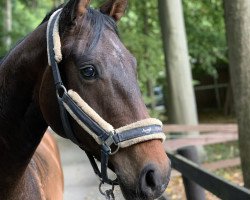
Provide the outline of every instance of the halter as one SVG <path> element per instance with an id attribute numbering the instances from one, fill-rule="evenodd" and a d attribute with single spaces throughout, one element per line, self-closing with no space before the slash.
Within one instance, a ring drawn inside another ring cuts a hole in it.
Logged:
<path id="1" fill-rule="evenodd" d="M 96 174 L 101 180 L 100 186 L 105 183 L 113 185 L 117 185 L 118 184 L 117 180 L 110 180 L 107 174 L 108 162 L 109 156 L 114 154 L 121 148 L 129 147 L 129 146 L 146 141 L 158 139 L 164 141 L 165 135 L 162 131 L 162 122 L 157 119 L 149 118 L 122 127 L 115 130 L 112 125 L 107 122 L 94 111 L 77 93 L 72 90 L 67 91 L 62 81 L 58 65 L 62 59 L 61 46 L 59 32 L 59 21 L 61 10 L 59 8 L 50 18 L 47 28 L 47 44 L 48 62 L 52 69 L 57 98 L 60 110 L 60 116 L 66 136 L 73 142 L 85 151 Z M 93 155 L 89 152 L 83 149 L 82 145 L 77 138 L 70 124 L 68 115 L 70 115 L 85 131 L 91 135 L 101 148 L 101 172 L 99 169 Z M 118 148 L 113 153 L 111 150 L 111 145 L 114 145 Z"/>

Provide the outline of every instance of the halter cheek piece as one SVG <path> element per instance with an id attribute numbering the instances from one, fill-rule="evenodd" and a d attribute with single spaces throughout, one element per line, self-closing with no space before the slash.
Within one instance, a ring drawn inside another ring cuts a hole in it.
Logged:
<path id="1" fill-rule="evenodd" d="M 88 133 L 91 135 L 101 148 L 101 172 L 99 169 L 92 154 L 89 152 L 85 151 L 91 163 L 95 173 L 100 177 L 101 184 L 106 183 L 113 185 L 118 184 L 116 180 L 110 180 L 107 174 L 108 162 L 109 156 L 115 154 L 120 148 L 124 148 L 145 141 L 159 139 L 164 141 L 165 135 L 162 131 L 162 123 L 157 119 L 153 119 L 151 118 L 142 120 L 117 129 L 114 129 L 112 125 L 107 122 L 94 111 L 77 93 L 72 90 L 67 91 L 63 84 L 60 74 L 58 64 L 62 59 L 60 38 L 58 28 L 59 24 L 58 22 L 60 17 L 61 9 L 53 13 L 48 23 L 47 30 L 47 42 L 48 62 L 52 69 L 55 87 L 60 110 L 60 114 L 64 130 L 67 137 L 81 148 L 82 146 L 78 139 L 77 139 L 69 121 L 68 114 Z M 117 149 L 114 153 L 111 150 L 111 145 L 116 145 Z"/>

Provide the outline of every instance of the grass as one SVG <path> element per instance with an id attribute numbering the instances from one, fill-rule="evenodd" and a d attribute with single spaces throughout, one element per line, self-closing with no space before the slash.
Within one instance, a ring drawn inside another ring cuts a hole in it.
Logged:
<path id="1" fill-rule="evenodd" d="M 239 157 L 239 153 L 238 142 L 236 141 L 232 142 L 231 142 L 220 144 L 211 145 L 205 146 L 205 150 L 207 155 L 204 161 L 207 162 L 213 162 L 221 160 L 230 159 L 237 157 Z"/>

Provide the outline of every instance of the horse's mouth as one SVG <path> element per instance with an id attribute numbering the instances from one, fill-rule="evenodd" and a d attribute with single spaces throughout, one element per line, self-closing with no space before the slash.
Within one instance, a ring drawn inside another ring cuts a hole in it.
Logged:
<path id="1" fill-rule="evenodd" d="M 138 190 L 133 188 L 133 187 L 126 186 L 120 185 L 122 193 L 123 193 L 123 195 L 126 200 L 154 200 L 162 196 L 165 191 L 167 187 L 167 184 L 166 184 L 162 186 L 161 190 L 158 194 L 154 194 L 153 196 L 153 194 L 149 196 L 142 193 Z M 129 189 L 132 188 L 134 189 Z"/>

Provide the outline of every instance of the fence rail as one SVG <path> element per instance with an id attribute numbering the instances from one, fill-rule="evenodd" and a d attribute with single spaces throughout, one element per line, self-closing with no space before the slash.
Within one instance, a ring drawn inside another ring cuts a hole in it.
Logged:
<path id="1" fill-rule="evenodd" d="M 165 145 L 164 143 L 166 149 L 169 150 L 176 150 L 180 148 L 191 146 L 197 146 L 215 144 L 229 142 L 238 140 L 238 126 L 235 124 L 202 124 L 198 125 L 164 125 L 163 129 L 165 133 L 194 132 L 199 132 L 204 134 L 196 135 L 167 135 L 168 140 L 166 140 Z"/>
<path id="2" fill-rule="evenodd" d="M 190 160 L 178 154 L 173 152 L 173 150 L 180 153 L 181 151 L 185 152 L 185 149 L 192 149 L 192 146 L 201 145 L 206 145 L 229 142 L 230 141 L 234 141 L 238 139 L 238 134 L 237 130 L 238 128 L 236 124 L 203 124 L 195 126 L 185 125 L 164 125 L 164 129 L 165 133 L 182 132 L 191 132 L 195 131 L 199 132 L 203 132 L 203 134 L 178 138 L 181 136 L 176 135 L 177 138 L 172 139 L 166 140 L 165 145 L 164 143 L 166 152 L 172 163 L 172 167 L 182 174 L 187 197 L 187 199 L 205 199 L 203 192 L 199 189 L 197 189 L 196 185 L 191 182 L 193 182 L 204 188 L 223 200 L 250 200 L 250 190 L 243 187 L 238 186 L 223 179 L 209 172 Z M 235 159 L 220 161 L 219 165 L 224 167 L 232 165 L 232 160 L 234 165 L 240 163 L 239 157 Z M 191 195 L 187 194 L 193 191 L 197 191 L 197 195 Z M 191 155 L 186 154 L 182 154 L 188 157 Z M 191 158 L 192 156 L 189 158 L 195 160 L 195 156 Z M 217 167 L 216 165 L 211 167 Z"/>
<path id="3" fill-rule="evenodd" d="M 181 156 L 168 151 L 167 150 L 167 154 L 169 158 L 170 158 L 172 163 L 172 167 L 178 171 L 185 177 L 195 182 L 218 197 L 225 200 L 249 200 L 250 198 L 250 191 L 242 187 L 236 185 L 216 176 L 213 174 L 203 169 L 196 164 Z"/>
<path id="4" fill-rule="evenodd" d="M 207 132 L 224 132 L 228 133 L 229 132 L 237 132 L 238 130 L 238 128 L 237 124 L 207 124 L 191 125 L 187 125 L 171 124 L 167 124 L 169 125 L 164 125 L 163 128 L 165 133 L 174 132 L 186 132 L 190 131 Z"/>

